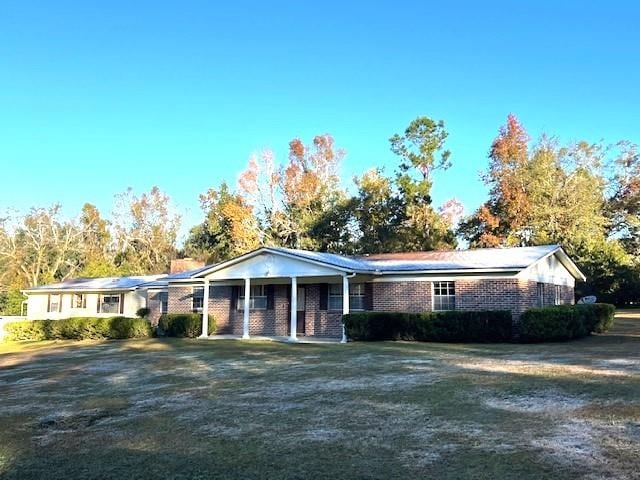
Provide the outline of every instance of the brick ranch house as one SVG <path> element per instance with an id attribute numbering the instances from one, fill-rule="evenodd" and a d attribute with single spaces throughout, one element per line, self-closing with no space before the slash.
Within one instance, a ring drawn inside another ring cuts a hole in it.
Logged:
<path id="1" fill-rule="evenodd" d="M 343 256 L 334 254 L 272 247 L 264 247 L 225 262 L 164 276 L 97 279 L 78 279 L 26 290 L 28 318 L 66 318 L 70 316 L 134 315 L 137 308 L 145 306 L 150 309 L 149 320 L 155 325 L 162 313 L 201 312 L 205 328 L 210 314 L 215 316 L 218 334 L 231 334 L 249 338 L 253 335 L 268 336 L 286 336 L 293 340 L 302 335 L 320 337 L 343 338 L 342 315 L 354 311 L 388 311 L 417 312 L 437 310 L 473 310 L 510 309 L 516 320 L 523 311 L 533 307 L 574 303 L 575 280 L 584 281 L 585 277 L 559 245 L 546 246 Z"/>

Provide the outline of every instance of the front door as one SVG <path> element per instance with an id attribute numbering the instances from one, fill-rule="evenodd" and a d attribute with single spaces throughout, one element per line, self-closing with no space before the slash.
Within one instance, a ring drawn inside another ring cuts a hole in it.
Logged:
<path id="1" fill-rule="evenodd" d="M 306 302 L 305 293 L 305 287 L 297 287 L 297 320 L 296 335 L 305 335 L 305 306 Z M 291 333 L 291 315 L 289 310 L 289 316 L 287 324 L 287 334 L 290 335 Z"/>

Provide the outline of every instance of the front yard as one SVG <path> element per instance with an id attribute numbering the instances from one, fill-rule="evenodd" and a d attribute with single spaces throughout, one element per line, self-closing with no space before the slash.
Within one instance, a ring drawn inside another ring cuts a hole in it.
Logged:
<path id="1" fill-rule="evenodd" d="M 64 478 L 270 478 L 520 478 L 639 478 L 640 460 L 640 312 L 619 314 L 616 328 L 609 334 L 563 344 L 521 345 L 477 345 L 390 343 L 335 345 L 297 345 L 228 341 L 164 340 L 53 343 L 0 345 L 0 477 L 9 479 Z"/>

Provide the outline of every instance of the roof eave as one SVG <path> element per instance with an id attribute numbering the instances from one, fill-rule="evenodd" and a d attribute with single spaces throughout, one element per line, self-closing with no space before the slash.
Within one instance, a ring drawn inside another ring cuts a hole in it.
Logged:
<path id="1" fill-rule="evenodd" d="M 485 268 L 481 269 L 474 268 L 462 269 L 431 269 L 427 270 L 423 269 L 419 270 L 396 270 L 394 271 L 390 270 L 386 271 L 382 270 L 376 271 L 376 274 L 381 275 L 403 275 L 407 274 L 420 275 L 430 275 L 453 274 L 466 274 L 499 273 L 519 273 L 526 267 L 511 267 L 509 268 L 497 268 L 489 269 Z"/>
<path id="2" fill-rule="evenodd" d="M 42 288 L 20 290 L 23 294 L 36 293 L 96 293 L 108 291 L 111 292 L 119 292 L 134 291 L 139 287 L 135 287 L 115 288 L 93 288 L 89 289 L 77 288 Z"/>

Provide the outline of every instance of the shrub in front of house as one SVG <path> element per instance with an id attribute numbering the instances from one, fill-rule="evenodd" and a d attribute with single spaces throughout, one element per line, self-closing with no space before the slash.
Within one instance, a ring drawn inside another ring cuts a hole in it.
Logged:
<path id="1" fill-rule="evenodd" d="M 591 307 L 595 316 L 595 322 L 592 331 L 596 333 L 605 333 L 613 327 L 615 318 L 615 305 L 604 303 L 598 303 L 590 305 L 581 305 L 581 307 Z"/>
<path id="2" fill-rule="evenodd" d="M 607 331 L 613 326 L 615 310 L 613 305 L 600 303 L 602 304 L 562 305 L 530 309 L 522 314 L 519 323 L 519 339 L 525 343 L 552 341 L 562 341 L 584 337 L 593 333 L 602 333 Z"/>
<path id="3" fill-rule="evenodd" d="M 140 318 L 147 318 L 149 315 L 151 311 L 150 308 L 144 307 L 140 308 L 136 311 L 136 316 Z"/>
<path id="4" fill-rule="evenodd" d="M 20 341 L 29 340 L 34 341 L 68 339 L 78 340 L 93 339 L 111 339 L 146 338 L 152 336 L 152 329 L 148 321 L 138 318 L 115 317 L 107 318 L 85 317 L 73 317 L 68 319 L 54 320 L 37 320 L 13 322 L 5 324 L 6 340 Z"/>
<path id="5" fill-rule="evenodd" d="M 344 315 L 343 320 L 347 337 L 352 340 L 374 341 L 385 340 L 407 340 L 441 342 L 509 342 L 512 338 L 512 316 L 510 311 L 447 311 L 443 312 L 406 313 L 394 312 L 360 312 Z"/>
<path id="6" fill-rule="evenodd" d="M 178 314 L 162 314 L 157 325 L 164 335 L 174 337 L 180 337 L 195 338 L 200 336 L 202 331 L 202 315 L 198 313 L 182 313 Z M 214 315 L 209 315 L 208 327 L 209 335 L 214 334 L 216 330 L 216 325 Z"/>

